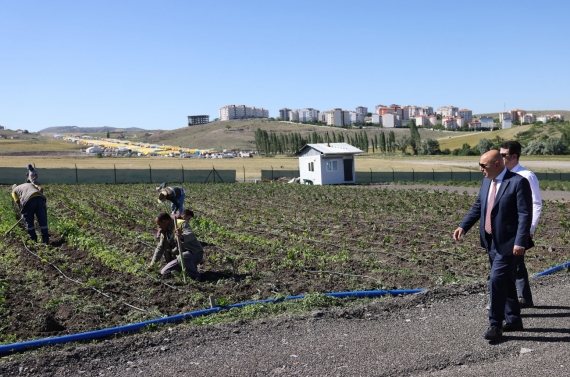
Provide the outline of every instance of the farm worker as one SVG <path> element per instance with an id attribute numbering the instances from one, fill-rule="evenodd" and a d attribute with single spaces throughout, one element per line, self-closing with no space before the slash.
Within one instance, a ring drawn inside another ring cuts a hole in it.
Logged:
<path id="1" fill-rule="evenodd" d="M 530 184 L 532 195 L 532 219 L 530 233 L 531 240 L 534 236 L 534 233 L 541 215 L 542 207 L 542 201 L 540 193 L 539 182 L 535 174 L 531 171 L 520 165 L 519 161 L 522 150 L 521 144 L 517 141 L 505 141 L 500 146 L 500 153 L 507 169 L 526 178 Z M 521 308 L 526 308 L 534 306 L 532 295 L 529 282 L 528 272 L 524 260 L 524 254 L 518 258 L 516 269 L 516 285 L 518 292 L 518 297 Z"/>
<path id="2" fill-rule="evenodd" d="M 180 241 L 186 274 L 196 281 L 201 277 L 196 266 L 203 261 L 203 249 L 201 245 L 188 222 L 193 216 L 193 211 L 186 209 L 182 211 L 182 219 L 173 219 L 169 214 L 162 212 L 155 218 L 155 222 L 160 230 L 161 234 L 159 241 L 151 261 L 147 269 L 150 269 L 164 256 L 167 263 L 161 270 L 161 274 L 165 277 L 170 277 L 172 271 L 182 271 L 182 267 L 177 257 L 179 254 L 177 237 Z"/>
<path id="3" fill-rule="evenodd" d="M 27 167 L 26 177 L 26 181 L 27 183 L 31 183 L 38 184 L 38 175 L 36 169 L 30 164 L 28 164 Z"/>
<path id="4" fill-rule="evenodd" d="M 37 236 L 34 224 L 34 215 L 36 216 L 42 233 L 42 240 L 45 244 L 49 242 L 48 222 L 47 217 L 46 200 L 41 187 L 32 183 L 26 183 L 18 185 L 12 185 L 12 197 L 20 209 L 25 221 L 28 234 L 33 241 L 37 241 Z"/>
<path id="5" fill-rule="evenodd" d="M 178 186 L 172 186 L 166 187 L 166 183 L 162 183 L 157 189 L 159 192 L 158 202 L 162 203 L 166 200 L 171 201 L 171 206 L 172 214 L 178 212 L 181 214 L 183 209 L 185 196 L 185 191 L 182 187 Z"/>
<path id="6" fill-rule="evenodd" d="M 489 328 L 482 336 L 486 339 L 492 341 L 500 339 L 505 331 L 519 331 L 523 329 L 520 305 L 517 296 L 515 281 L 515 273 L 518 256 L 524 255 L 530 244 L 530 233 L 532 217 L 532 193 L 528 180 L 521 176 L 508 170 L 499 151 L 492 150 L 483 154 L 480 158 L 479 167 L 484 177 L 477 199 L 469 212 L 453 234 L 453 239 L 457 241 L 479 221 L 480 245 L 487 250 L 491 268 L 489 283 L 489 287 L 491 303 L 488 314 L 489 320 Z"/>

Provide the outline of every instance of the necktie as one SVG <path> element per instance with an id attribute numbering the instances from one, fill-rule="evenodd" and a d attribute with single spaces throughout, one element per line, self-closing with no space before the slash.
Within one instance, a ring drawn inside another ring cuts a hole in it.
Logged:
<path id="1" fill-rule="evenodd" d="M 491 185 L 491 192 L 490 196 L 488 200 L 486 213 L 485 222 L 485 231 L 490 234 L 492 233 L 491 224 L 491 212 L 494 204 L 496 193 L 496 182 L 493 178 Z"/>

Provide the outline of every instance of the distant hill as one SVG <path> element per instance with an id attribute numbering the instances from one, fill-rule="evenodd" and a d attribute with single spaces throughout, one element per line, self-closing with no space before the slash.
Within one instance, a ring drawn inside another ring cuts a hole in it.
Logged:
<path id="1" fill-rule="evenodd" d="M 124 133 L 147 131 L 140 128 L 133 127 L 127 128 L 105 127 L 88 127 L 66 126 L 62 126 L 60 127 L 49 127 L 39 131 L 40 134 L 69 134 L 86 133 L 90 134 L 95 133 L 118 132 L 126 132 Z"/>

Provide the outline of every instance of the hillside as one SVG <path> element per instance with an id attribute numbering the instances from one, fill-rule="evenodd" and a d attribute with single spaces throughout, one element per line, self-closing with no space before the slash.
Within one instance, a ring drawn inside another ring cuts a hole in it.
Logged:
<path id="1" fill-rule="evenodd" d="M 403 134 L 409 135 L 409 128 L 395 129 L 390 129 L 371 127 L 360 129 L 345 129 L 337 127 L 307 125 L 303 124 L 255 119 L 256 120 L 224 121 L 212 122 L 208 124 L 188 127 L 167 131 L 154 131 L 152 135 L 128 139 L 158 144 L 175 145 L 188 148 L 211 149 L 219 150 L 226 149 L 238 149 L 249 150 L 255 148 L 254 134 L 258 128 L 277 134 L 295 132 L 301 133 L 305 138 L 315 131 L 322 135 L 342 132 L 348 134 L 366 131 L 370 139 L 381 132 L 387 133 L 391 130 L 395 131 L 396 139 Z M 436 131 L 424 129 L 420 129 L 421 138 L 444 139 L 448 134 L 459 135 L 467 134 L 463 132 Z"/>
<path id="2" fill-rule="evenodd" d="M 68 134 L 85 134 L 103 133 L 112 132 L 124 132 L 128 133 L 146 131 L 146 130 L 140 128 L 132 127 L 127 128 L 105 127 L 88 127 L 66 126 L 62 126 L 60 127 L 50 127 L 40 130 L 39 133 L 44 134 L 59 134 L 63 135 Z"/>
<path id="3" fill-rule="evenodd" d="M 555 114 L 560 114 L 565 117 L 563 118 L 566 120 L 570 119 L 570 111 L 568 110 L 524 110 L 528 113 L 532 113 L 538 116 L 540 115 Z M 500 113 L 497 112 L 493 113 L 489 113 L 475 114 L 473 115 L 477 117 L 484 116 L 491 116 L 494 118 L 499 118 L 499 114 Z"/>

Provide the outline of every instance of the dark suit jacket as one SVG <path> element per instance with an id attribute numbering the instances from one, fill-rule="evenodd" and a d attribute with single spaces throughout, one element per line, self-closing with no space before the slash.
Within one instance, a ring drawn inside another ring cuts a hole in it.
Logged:
<path id="1" fill-rule="evenodd" d="M 513 249 L 515 245 L 529 249 L 530 230 L 532 219 L 532 194 L 529 182 L 523 177 L 507 170 L 500 187 L 496 194 L 495 200 L 491 215 L 492 238 L 498 253 L 505 256 L 512 255 Z M 491 183 L 490 179 L 484 178 L 477 200 L 460 225 L 466 234 L 479 219 L 480 223 L 479 229 L 481 242 L 481 246 L 488 250 L 489 246 L 485 234 L 485 217 L 487 209 L 487 199 Z"/>

